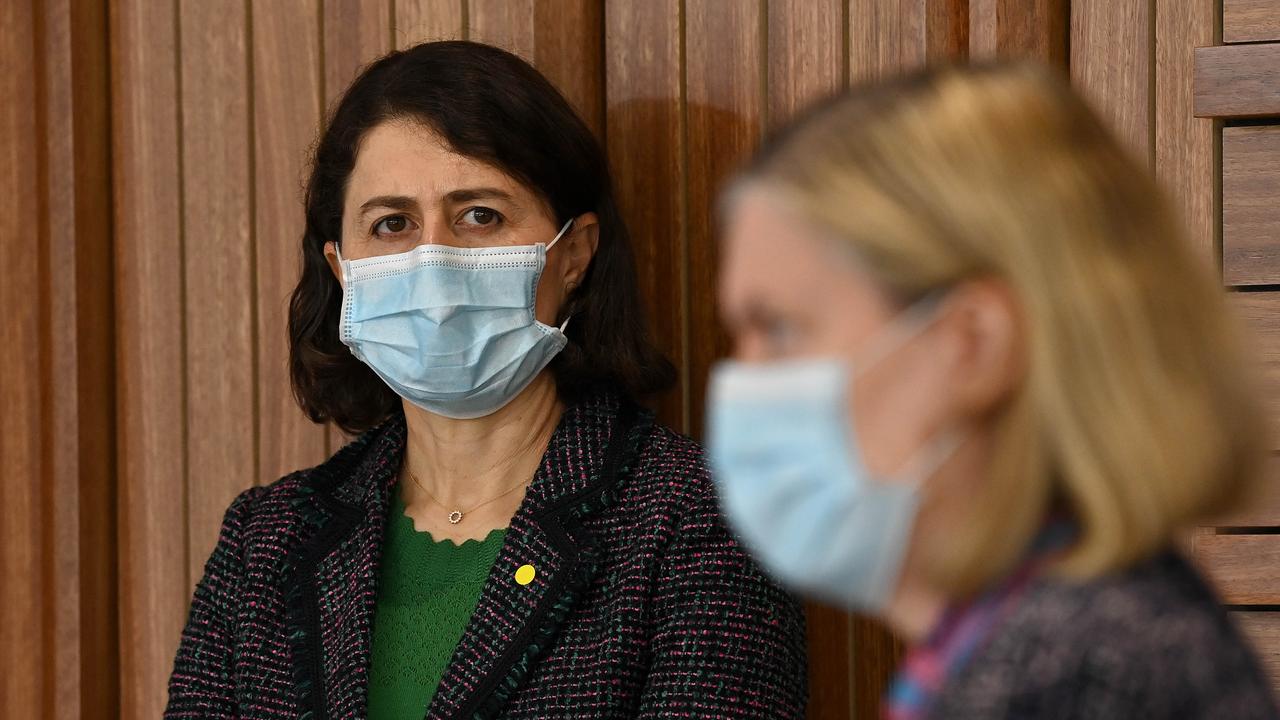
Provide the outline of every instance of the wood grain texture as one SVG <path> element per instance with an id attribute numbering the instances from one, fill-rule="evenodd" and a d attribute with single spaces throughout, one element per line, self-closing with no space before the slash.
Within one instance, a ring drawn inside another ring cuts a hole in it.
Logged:
<path id="1" fill-rule="evenodd" d="M 1066 68 L 1069 31 L 1069 0 L 969 0 L 969 56 L 975 59 L 1006 58 L 1035 59 L 1057 67 Z"/>
<path id="2" fill-rule="evenodd" d="M 534 64 L 565 96 L 592 131 L 603 141 L 604 127 L 604 45 L 602 41 L 604 30 L 604 4 L 596 0 L 537 0 L 532 25 L 535 30 Z"/>
<path id="3" fill-rule="evenodd" d="M 324 85 L 323 94 L 328 109 L 366 65 L 392 49 L 392 13 L 391 0 L 323 0 L 322 22 L 323 32 Z"/>
<path id="4" fill-rule="evenodd" d="M 163 710 L 166 683 L 185 617 L 189 594 L 186 547 L 185 424 L 183 256 L 179 127 L 178 48 L 173 4 L 136 0 L 123 0 L 112 5 L 113 178 L 115 206 L 118 374 L 120 619 L 121 653 L 121 715 L 125 717 L 159 717 Z"/>
<path id="5" fill-rule="evenodd" d="M 1280 41 L 1280 4 L 1273 0 L 1222 0 L 1222 41 L 1228 43 L 1268 41 Z"/>
<path id="6" fill-rule="evenodd" d="M 854 699 L 855 709 L 851 718 L 878 718 L 883 699 L 904 653 L 904 645 L 877 620 L 855 615 L 851 619 L 852 652 L 854 660 Z"/>
<path id="7" fill-rule="evenodd" d="M 845 86 L 847 77 L 846 57 L 842 47 L 844 34 L 843 0 L 771 0 L 767 5 L 768 126 L 777 128 L 796 116 L 798 112 L 815 101 L 838 92 Z"/>
<path id="8" fill-rule="evenodd" d="M 1280 115 L 1280 43 L 1270 44 L 1203 47 L 1195 49 L 1195 113 L 1198 117 L 1241 118 L 1263 117 Z"/>
<path id="9" fill-rule="evenodd" d="M 1152 116 L 1154 67 L 1151 56 L 1153 45 L 1152 0 L 1127 0 L 1121 3 L 1110 0 L 1073 0 L 1071 7 L 1070 70 L 1075 84 L 1134 156 L 1148 166 L 1153 162 L 1153 132 L 1155 120 Z"/>
<path id="10" fill-rule="evenodd" d="M 847 720 L 856 717 L 854 695 L 857 682 L 852 649 L 855 618 L 844 611 L 815 603 L 807 603 L 805 608 L 808 656 L 810 660 L 809 670 L 809 699 L 808 720 Z"/>
<path id="11" fill-rule="evenodd" d="M 534 62 L 536 0 L 469 0 L 468 39 L 501 47 L 530 61 Z M 566 27 L 564 31 L 573 32 Z"/>
<path id="12" fill-rule="evenodd" d="M 303 199 L 310 146 L 318 134 L 323 103 L 318 4 L 310 0 L 285 0 L 252 3 L 253 227 L 256 278 L 257 420 L 258 463 L 255 478 L 266 483 L 289 472 L 318 464 L 325 458 L 325 430 L 304 417 L 293 398 L 288 371 L 287 312 L 289 297 L 299 277 L 304 220 Z"/>
<path id="13" fill-rule="evenodd" d="M 429 41 L 461 39 L 465 38 L 464 15 L 467 0 L 393 0 L 394 34 L 396 48 L 403 49 L 416 44 Z"/>
<path id="14" fill-rule="evenodd" d="M 967 0 L 848 0 L 848 50 L 850 82 L 857 83 L 890 76 L 941 61 L 950 61 L 967 57 L 969 20 Z"/>
<path id="15" fill-rule="evenodd" d="M 1245 506 L 1236 512 L 1213 522 L 1213 526 L 1247 528 L 1272 527 L 1280 526 L 1280 456 L 1272 456 L 1268 461 L 1256 493 L 1245 502 Z"/>
<path id="16" fill-rule="evenodd" d="M 608 3 L 605 14 L 607 147 L 621 211 L 630 231 L 640 286 L 655 343 L 679 368 L 678 386 L 657 400 L 658 419 L 672 427 L 687 432 L 689 415 L 686 352 L 689 344 L 686 291 L 687 228 L 685 217 L 685 117 L 682 102 L 682 48 L 680 44 L 680 0 L 662 0 L 648 3 Z"/>
<path id="17" fill-rule="evenodd" d="M 1270 611 L 1239 611 L 1230 613 L 1232 618 L 1249 638 L 1265 671 L 1272 681 L 1273 687 L 1280 687 L 1280 612 Z"/>
<path id="18" fill-rule="evenodd" d="M 1155 168 L 1157 176 L 1181 212 L 1189 237 L 1200 255 L 1208 263 L 1216 263 L 1217 232 L 1215 213 L 1216 172 L 1215 149 L 1216 141 L 1213 121 L 1196 118 L 1194 112 L 1194 47 L 1213 44 L 1216 0 L 1185 0 L 1177 3 L 1162 2 L 1156 5 L 1155 108 Z"/>
<path id="19" fill-rule="evenodd" d="M 40 352 L 42 330 L 40 257 L 30 218 L 39 217 L 39 166 L 35 35 L 36 19 L 30 2 L 0 3 L 0 95 L 5 101 L 0 106 L 0 194 L 5 212 L 0 213 L 0 250 L 6 262 L 4 282 L 0 284 L 0 302 L 6 310 L 0 322 L 0 397 L 4 409 L 3 430 L 0 434 L 0 462 L 6 470 L 5 482 L 0 482 L 0 578 L 0 650 L 0 707 L 24 710 L 37 717 L 53 681 L 47 672 L 51 654 L 42 637 L 48 617 L 43 607 L 51 601 L 42 584 L 48 549 L 42 539 L 45 479 L 48 471 L 41 449 L 45 419 L 40 389 L 44 386 Z"/>
<path id="20" fill-rule="evenodd" d="M 686 0 L 686 66 L 688 134 L 688 259 L 690 340 L 688 373 L 691 415 L 689 427 L 694 437 L 702 436 L 707 379 L 713 363 L 730 352 L 730 341 L 718 318 L 716 283 L 719 260 L 715 205 L 725 184 L 758 145 L 762 132 L 765 104 L 763 81 L 764 53 L 762 32 L 763 6 L 755 2 L 721 3 L 711 0 Z"/>
<path id="21" fill-rule="evenodd" d="M 1263 385 L 1263 399 L 1273 436 L 1273 449 L 1280 449 L 1280 292 L 1238 292 L 1228 296 L 1230 306 L 1242 322 L 1249 333 L 1247 339 L 1255 357 L 1261 365 L 1260 372 Z"/>
<path id="22" fill-rule="evenodd" d="M 1224 128 L 1222 132 L 1222 227 L 1224 280 L 1230 285 L 1280 284 L 1280 125 Z"/>
<path id="23" fill-rule="evenodd" d="M 194 588 L 213 549 L 225 510 L 239 492 L 253 485 L 257 472 L 255 385 L 256 373 L 251 177 L 248 46 L 248 20 L 245 3 L 180 0 L 183 223 L 186 327 L 187 521 L 188 543 L 187 590 Z"/>
<path id="24" fill-rule="evenodd" d="M 1201 566 L 1207 569 L 1224 602 L 1237 605 L 1280 605 L 1280 576 L 1275 572 L 1280 563 L 1280 535 L 1219 534 L 1197 538 L 1195 545 L 1196 557 Z"/>
<path id="25" fill-rule="evenodd" d="M 40 98 L 43 120 L 38 144 L 43 155 L 42 217 L 44 331 L 41 353 L 46 370 L 43 394 L 46 418 L 43 443 L 47 469 L 44 541 L 48 544 L 46 626 L 52 688 L 42 711 L 16 712 L 20 716 L 66 719 L 116 718 L 118 661 L 116 562 L 113 266 L 110 223 L 102 220 L 111 216 L 109 93 L 107 11 L 103 4 L 52 0 L 39 4 L 43 25 L 39 35 L 43 91 Z"/>

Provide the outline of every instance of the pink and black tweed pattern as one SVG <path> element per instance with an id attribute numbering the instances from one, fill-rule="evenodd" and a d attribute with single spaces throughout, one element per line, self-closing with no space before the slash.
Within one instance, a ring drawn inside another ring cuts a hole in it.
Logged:
<path id="1" fill-rule="evenodd" d="M 608 395 L 571 406 L 554 435 L 488 579 L 475 613 L 427 712 L 427 718 L 803 718 L 806 690 L 803 619 L 798 604 L 759 572 L 721 522 L 700 447 L 688 439 L 653 424 L 649 414 Z M 170 683 L 168 718 L 360 718 L 365 716 L 371 635 L 380 549 L 389 497 L 405 445 L 404 419 L 396 415 L 316 468 L 289 475 L 271 486 L 248 490 L 232 504 L 195 596 Z M 514 571 L 526 563 L 538 570 L 532 584 L 515 583 Z"/>

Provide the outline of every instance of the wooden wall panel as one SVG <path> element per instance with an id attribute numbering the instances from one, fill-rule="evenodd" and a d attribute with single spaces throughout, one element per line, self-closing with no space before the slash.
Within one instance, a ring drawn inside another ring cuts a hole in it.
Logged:
<path id="1" fill-rule="evenodd" d="M 367 64 L 393 48 L 392 9 L 391 0 L 323 0 L 322 22 L 323 34 L 322 55 L 324 63 L 323 74 L 324 79 L 323 92 L 327 109 L 346 89 L 351 82 Z"/>
<path id="2" fill-rule="evenodd" d="M 848 51 L 850 80 L 854 83 L 881 78 L 938 62 L 965 58 L 968 54 L 968 32 L 970 23 L 967 0 L 848 0 Z"/>
<path id="3" fill-rule="evenodd" d="M 111 24 L 117 323 L 118 368 L 120 628 L 121 644 L 121 715 L 132 718 L 160 717 L 165 701 L 165 686 L 178 641 L 191 589 L 187 581 L 186 404 L 183 269 L 177 21 L 174 4 L 142 0 L 123 0 L 112 5 Z"/>
<path id="4" fill-rule="evenodd" d="M 394 0 L 393 16 L 395 45 L 399 50 L 425 41 L 462 39 L 466 37 L 465 19 L 467 4 L 467 0 Z"/>
<path id="5" fill-rule="evenodd" d="M 1280 41 L 1280 5 L 1274 0 L 1222 0 L 1222 40 L 1228 43 L 1268 41 Z"/>
<path id="6" fill-rule="evenodd" d="M 1223 269 L 1225 281 L 1231 285 L 1280 284 L 1280 125 L 1226 127 L 1222 132 L 1222 215 Z"/>
<path id="7" fill-rule="evenodd" d="M 29 140 L 37 136 L 35 26 L 36 16 L 30 2 L 11 2 L 0 5 L 0 95 L 6 100 L 0 104 L 0 190 L 7 212 L 0 213 L 0 252 L 6 263 L 4 282 L 0 284 L 0 306 L 7 308 L 0 325 L 0 397 L 4 409 L 3 430 L 0 434 L 0 462 L 6 470 L 6 480 L 0 483 L 0 577 L 7 578 L 0 588 L 0 694 L 0 708 L 39 708 L 52 680 L 46 671 L 51 654 L 44 641 L 46 596 L 41 585 L 47 547 L 41 538 L 43 507 L 42 481 L 47 471 L 41 449 L 44 421 L 41 393 L 43 374 L 38 351 L 44 320 L 41 316 L 40 257 L 33 239 L 30 219 L 39 205 L 38 183 L 31 180 L 38 167 L 37 146 Z"/>
<path id="8" fill-rule="evenodd" d="M 103 4 L 50 0 L 41 3 L 36 55 L 42 57 L 38 111 L 42 115 L 40 237 L 44 330 L 40 351 L 45 380 L 42 398 L 45 416 L 43 453 L 46 465 L 44 522 L 46 643 L 51 659 L 43 669 L 51 675 L 51 707 L 25 712 L 0 701 L 17 715 L 65 720 L 115 717 L 119 702 L 116 564 L 114 336 L 110 164 L 110 145 L 107 10 Z M 6 215 L 30 217 L 30 207 Z"/>
<path id="9" fill-rule="evenodd" d="M 537 0 L 531 24 L 535 33 L 533 64 L 560 89 L 594 133 L 603 141 L 605 92 L 604 87 L 604 4 L 598 0 Z"/>
<path id="10" fill-rule="evenodd" d="M 224 511 L 241 489 L 252 484 L 257 473 L 256 374 L 252 224 L 251 140 L 248 26 L 247 5 L 237 1 L 181 0 L 180 5 L 180 80 L 183 266 L 185 303 L 186 441 L 188 505 L 187 514 L 187 591 L 195 587 L 216 541 Z"/>
<path id="11" fill-rule="evenodd" d="M 1246 507 L 1231 515 L 1223 518 L 1213 524 L 1220 527 L 1257 528 L 1280 526 L 1280 456 L 1272 455 L 1264 472 L 1264 479 L 1254 497 L 1248 499 Z"/>
<path id="12" fill-rule="evenodd" d="M 1276 582 L 1276 568 L 1280 566 L 1280 535 L 1230 534 L 1217 534 L 1198 537 L 1195 542 L 1196 557 L 1207 567 L 1224 602 L 1236 605 L 1280 605 L 1280 589 Z"/>
<path id="13" fill-rule="evenodd" d="M 747 2 L 727 4 L 709 0 L 686 0 L 686 29 L 685 33 L 688 152 L 688 262 L 690 342 L 687 372 L 692 410 L 689 426 L 694 437 L 701 437 L 707 377 L 714 362 L 730 352 L 729 342 L 717 316 L 716 277 L 718 258 L 716 203 L 725 182 L 758 144 L 761 137 L 766 103 L 763 76 L 765 56 L 763 3 Z"/>
<path id="14" fill-rule="evenodd" d="M 1237 292 L 1229 296 L 1230 303 L 1250 332 L 1261 368 L 1268 419 L 1272 426 L 1274 449 L 1280 450 L 1280 292 Z"/>
<path id="15" fill-rule="evenodd" d="M 1177 3 L 1163 2 L 1156 5 L 1155 50 L 1155 140 L 1154 149 L 1156 174 L 1182 214 L 1191 241 L 1206 262 L 1216 262 L 1217 232 L 1215 197 L 1217 183 L 1216 142 L 1213 121 L 1195 118 L 1193 86 L 1195 48 L 1213 43 L 1217 0 L 1185 0 Z"/>
<path id="16" fill-rule="evenodd" d="M 323 108 L 320 23 L 320 6 L 312 0 L 283 0 L 251 3 L 252 53 L 252 194 L 256 314 L 256 434 L 258 462 L 254 476 L 238 479 L 243 488 L 254 478 L 264 484 L 297 469 L 316 465 L 326 457 L 325 429 L 310 422 L 300 411 L 291 392 L 288 370 L 287 313 L 289 297 L 297 281 L 301 260 L 301 239 L 304 227 L 302 206 L 309 150 L 317 135 Z"/>
<path id="17" fill-rule="evenodd" d="M 685 152 L 686 127 L 683 100 L 683 49 L 681 43 L 681 0 L 662 0 L 648 3 L 607 3 L 605 20 L 607 129 L 605 133 L 620 209 L 628 225 L 637 263 L 638 279 L 656 344 L 681 370 L 676 388 L 659 399 L 656 407 L 660 420 L 677 429 L 686 430 L 689 418 L 688 389 L 685 358 L 689 342 L 687 312 L 687 252 Z"/>
<path id="18" fill-rule="evenodd" d="M 1197 48 L 1195 52 L 1195 114 L 1201 117 L 1234 118 L 1254 118 L 1280 116 L 1280 42 L 1266 44 L 1205 47 Z"/>
<path id="19" fill-rule="evenodd" d="M 1031 58 L 1043 61 L 1055 66 L 1066 67 L 1069 32 L 1069 0 L 969 0 L 969 56 L 975 59 L 1008 58 Z"/>
<path id="20" fill-rule="evenodd" d="M 530 61 L 534 62 L 536 0 L 469 0 L 468 37 L 472 40 L 502 47 Z M 573 32 L 566 27 L 562 31 Z"/>
<path id="21" fill-rule="evenodd" d="M 844 50 L 845 32 L 844 3 L 840 0 L 771 0 L 767 5 L 767 118 L 769 127 L 777 128 L 796 116 L 802 109 L 817 100 L 837 93 L 846 86 L 848 73 L 847 56 Z"/>
<path id="22" fill-rule="evenodd" d="M 1264 669 L 1271 678 L 1274 687 L 1280 687 L 1280 612 L 1257 612 L 1243 611 L 1231 613 L 1234 620 L 1252 641 Z"/>
<path id="23" fill-rule="evenodd" d="M 1153 57 L 1154 41 L 1154 0 L 1127 0 L 1121 3 L 1110 0 L 1072 0 L 1071 8 L 1070 69 L 1075 86 L 1086 96 L 1136 157 L 1147 163 L 1154 163 L 1153 131 L 1154 75 Z"/>

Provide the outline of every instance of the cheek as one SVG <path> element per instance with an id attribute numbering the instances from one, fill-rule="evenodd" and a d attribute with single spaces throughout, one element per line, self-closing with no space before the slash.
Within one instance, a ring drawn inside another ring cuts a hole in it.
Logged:
<path id="1" fill-rule="evenodd" d="M 947 389 L 936 382 L 937 369 L 924 357 L 904 357 L 899 360 L 887 359 L 884 364 L 868 372 L 857 381 L 849 399 L 849 409 L 856 426 L 856 437 L 868 469 L 879 478 L 898 479 L 917 456 L 935 439 L 941 423 L 941 415 L 945 406 Z"/>
<path id="2" fill-rule="evenodd" d="M 558 325 L 558 314 L 563 302 L 564 294 L 559 264 L 549 257 L 547 263 L 539 279 L 535 299 L 535 317 L 541 323 L 552 326 Z"/>

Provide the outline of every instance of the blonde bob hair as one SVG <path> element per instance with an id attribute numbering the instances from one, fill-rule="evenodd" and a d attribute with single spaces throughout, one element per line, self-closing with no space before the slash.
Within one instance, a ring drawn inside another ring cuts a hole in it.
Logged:
<path id="1" fill-rule="evenodd" d="M 1232 509 L 1251 487 L 1267 445 L 1254 380 L 1206 259 L 1196 257 L 1147 170 L 1127 155 L 1078 96 L 1053 71 L 1029 65 L 994 65 L 937 69 L 833 98 L 769 142 L 739 183 L 767 188 L 851 249 L 891 295 L 906 303 L 969 279 L 997 279 L 1015 296 L 1025 337 L 1025 379 L 997 413 L 994 463 L 968 509 L 927 564 L 934 581 L 958 594 L 973 592 L 1010 568 L 1054 507 L 1064 510 L 1080 529 L 1077 541 L 1055 569 L 1084 578 L 1121 568 L 1169 545 L 1178 529 Z"/>

